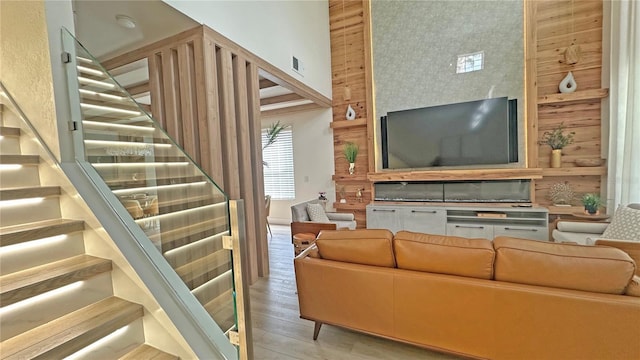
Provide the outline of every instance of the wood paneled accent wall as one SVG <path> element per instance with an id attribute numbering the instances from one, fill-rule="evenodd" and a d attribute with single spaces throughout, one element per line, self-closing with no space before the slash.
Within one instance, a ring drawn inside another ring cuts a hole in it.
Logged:
<path id="1" fill-rule="evenodd" d="M 168 133 L 232 199 L 243 199 L 245 203 L 245 217 L 247 240 L 247 259 L 246 270 L 252 283 L 260 276 L 266 276 L 269 272 L 262 164 L 260 110 L 258 65 L 253 57 L 239 47 L 209 28 L 201 26 L 104 62 L 106 68 L 111 69 L 146 58 L 149 65 L 149 80 L 153 115 Z"/>
<path id="2" fill-rule="evenodd" d="M 602 58 L 602 28 L 603 0 L 524 0 L 525 36 L 525 84 L 527 169 L 514 169 L 507 174 L 507 178 L 519 177 L 535 179 L 532 191 L 534 202 L 549 206 L 552 213 L 571 213 L 580 211 L 580 207 L 554 208 L 547 197 L 550 186 L 557 181 L 568 181 L 578 193 L 599 192 L 607 166 L 588 168 L 575 166 L 575 160 L 580 158 L 601 159 L 601 99 L 609 93 L 601 84 Z M 346 187 L 348 204 L 334 204 L 338 211 L 355 212 L 359 227 L 366 227 L 365 206 L 372 200 L 373 180 L 406 180 L 487 179 L 486 170 L 468 171 L 468 178 L 453 171 L 421 171 L 376 173 L 374 158 L 375 134 L 373 115 L 373 82 L 371 54 L 370 0 L 329 0 L 329 7 L 332 65 L 333 101 L 333 116 L 336 198 L 339 198 L 339 188 Z M 575 131 L 575 143 L 564 149 L 563 168 L 551 170 L 549 162 L 550 149 L 537 143 L 545 132 L 563 122 L 568 131 Z M 347 142 L 355 142 L 360 146 L 355 175 L 348 175 L 348 166 L 342 154 L 342 145 Z M 564 50 L 574 41 L 582 47 L 582 58 L 575 66 L 562 63 Z M 558 84 L 568 71 L 572 71 L 578 84 L 578 90 L 572 94 L 559 94 Z M 348 103 L 356 110 L 357 120 L 344 120 Z M 351 88 L 351 100 L 344 100 L 344 85 Z M 364 189 L 362 203 L 355 199 L 356 189 Z M 502 174 L 496 178 L 506 178 Z"/>
<path id="3" fill-rule="evenodd" d="M 373 145 L 374 127 L 373 118 L 371 53 L 370 38 L 370 8 L 367 0 L 344 1 L 340 0 L 329 0 L 329 7 L 333 108 L 333 120 L 332 125 L 334 140 L 336 199 L 340 199 L 340 189 L 345 188 L 347 203 L 343 204 L 337 202 L 333 205 L 338 211 L 354 213 L 359 227 L 366 227 L 366 205 L 372 201 L 372 184 L 367 178 L 367 173 L 375 170 Z M 343 145 L 349 142 L 357 143 L 360 149 L 357 156 L 355 173 L 351 176 L 348 171 L 349 165 L 343 154 Z M 349 103 L 356 112 L 356 120 L 345 120 Z M 351 99 L 345 99 L 345 85 L 351 89 Z M 359 189 L 362 194 L 360 200 L 356 196 Z"/>
<path id="4" fill-rule="evenodd" d="M 550 186 L 558 182 L 566 182 L 572 185 L 577 194 L 592 192 L 599 193 L 606 173 L 606 166 L 592 167 L 577 167 L 575 163 L 576 159 L 602 159 L 602 115 L 601 99 L 608 95 L 608 89 L 602 89 L 603 27 L 603 2 L 599 0 L 586 0 L 536 1 L 527 0 L 525 17 L 529 24 L 529 52 L 532 58 L 528 68 L 529 76 L 533 81 L 528 84 L 529 104 L 529 129 L 532 133 L 528 144 L 530 167 L 538 167 L 543 169 L 543 179 L 535 181 L 536 202 L 543 205 L 551 205 L 548 195 Z M 575 132 L 575 142 L 563 149 L 562 168 L 550 169 L 550 148 L 545 145 L 538 145 L 537 140 L 541 138 L 545 131 L 549 131 L 563 123 L 567 131 Z M 570 70 L 573 74 L 578 86 L 574 93 L 560 94 L 557 86 Z M 564 50 L 573 43 L 580 45 L 582 57 L 578 63 L 569 65 L 564 62 Z M 580 211 L 580 206 L 569 209 L 551 208 L 551 212 L 573 212 Z"/>

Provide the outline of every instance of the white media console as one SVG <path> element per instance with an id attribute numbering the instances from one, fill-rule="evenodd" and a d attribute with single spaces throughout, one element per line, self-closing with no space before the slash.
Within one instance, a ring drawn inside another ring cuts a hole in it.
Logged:
<path id="1" fill-rule="evenodd" d="M 405 204 L 385 204 L 373 203 L 366 206 L 367 229 L 387 229 L 395 233 L 402 230 L 441 235 L 457 236 L 471 238 L 485 238 L 490 240 L 498 236 L 505 236 L 544 241 L 548 241 L 548 209 L 541 207 L 481 206 L 462 206 L 453 204 L 431 205 Z"/>

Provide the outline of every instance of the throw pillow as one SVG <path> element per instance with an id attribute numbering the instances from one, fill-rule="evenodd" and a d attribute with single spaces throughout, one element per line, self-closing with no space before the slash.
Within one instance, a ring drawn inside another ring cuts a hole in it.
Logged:
<path id="1" fill-rule="evenodd" d="M 321 204 L 312 203 L 308 203 L 307 206 L 307 212 L 311 221 L 315 222 L 326 223 L 330 223 L 330 221 L 327 216 L 323 207 Z"/>
<path id="2" fill-rule="evenodd" d="M 606 229 L 602 235 L 602 238 L 609 239 L 640 241 L 640 210 L 627 207 L 619 207 L 616 211 L 609 226 Z"/>

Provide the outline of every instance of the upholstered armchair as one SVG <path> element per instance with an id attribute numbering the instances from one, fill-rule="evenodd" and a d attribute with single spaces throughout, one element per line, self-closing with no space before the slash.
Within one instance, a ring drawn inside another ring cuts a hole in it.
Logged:
<path id="1" fill-rule="evenodd" d="M 585 245 L 594 245 L 598 239 L 636 242 L 640 242 L 640 204 L 631 204 L 627 206 L 618 208 L 612 218 L 610 223 L 586 221 L 561 220 L 556 223 L 557 228 L 551 233 L 555 242 L 573 242 Z"/>
<path id="2" fill-rule="evenodd" d="M 353 214 L 345 213 L 325 212 L 318 200 L 310 200 L 291 206 L 292 219 L 291 228 L 291 232 L 292 236 L 299 233 L 312 233 L 316 235 L 322 230 L 351 229 L 355 229 L 357 225 Z M 322 213 L 315 213 L 317 211 Z"/>

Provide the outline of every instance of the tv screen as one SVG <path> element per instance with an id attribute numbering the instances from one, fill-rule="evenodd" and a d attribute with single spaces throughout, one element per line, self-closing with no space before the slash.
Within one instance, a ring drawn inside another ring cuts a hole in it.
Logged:
<path id="1" fill-rule="evenodd" d="M 382 131 L 382 151 L 383 169 L 403 169 L 432 167 L 504 164 L 517 161 L 517 119 L 516 102 L 505 97 L 391 112 L 381 119 Z"/>

